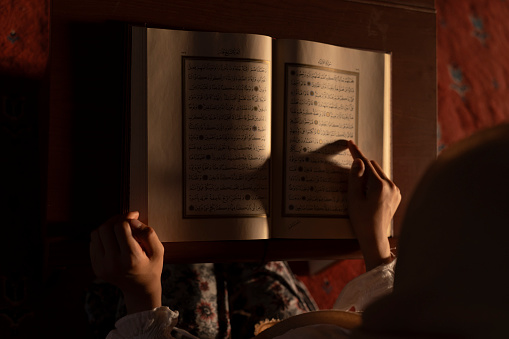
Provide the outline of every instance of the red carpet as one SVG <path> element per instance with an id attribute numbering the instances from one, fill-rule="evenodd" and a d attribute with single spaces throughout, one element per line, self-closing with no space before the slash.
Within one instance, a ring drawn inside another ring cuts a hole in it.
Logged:
<path id="1" fill-rule="evenodd" d="M 507 99 L 509 92 L 509 61 L 507 57 L 509 50 L 509 26 L 505 19 L 509 14 L 509 4 L 504 1 L 475 0 L 465 1 L 458 0 L 454 1 L 437 0 L 437 55 L 438 87 L 438 118 L 441 134 L 441 145 L 448 145 L 469 135 L 476 130 L 494 125 L 509 118 L 509 103 Z"/>
<path id="2" fill-rule="evenodd" d="M 1 13 L 0 28 L 0 76 L 10 75 L 38 79 L 42 77 L 47 65 L 49 54 L 49 0 L 36 0 L 16 1 L 0 0 L 0 9 Z"/>
<path id="3" fill-rule="evenodd" d="M 298 277 L 308 288 L 321 310 L 322 309 L 331 309 L 337 297 L 345 285 L 351 280 L 365 271 L 365 266 L 363 260 L 357 259 L 359 260 L 340 260 L 323 270 L 313 275 L 298 275 Z"/>

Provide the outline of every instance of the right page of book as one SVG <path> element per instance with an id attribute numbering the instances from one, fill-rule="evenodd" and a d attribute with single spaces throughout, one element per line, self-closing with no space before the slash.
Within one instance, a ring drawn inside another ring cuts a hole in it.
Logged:
<path id="1" fill-rule="evenodd" d="M 272 155 L 273 161 L 273 216 L 271 232 L 271 238 L 330 239 L 354 238 L 348 215 L 348 174 L 353 160 L 347 147 L 347 140 L 354 140 L 367 157 L 377 161 L 388 175 L 392 178 L 391 155 L 390 65 L 390 54 L 345 48 L 315 42 L 296 40 L 274 40 L 273 72 L 274 76 L 273 139 Z M 393 229 L 388 229 L 389 236 Z"/>

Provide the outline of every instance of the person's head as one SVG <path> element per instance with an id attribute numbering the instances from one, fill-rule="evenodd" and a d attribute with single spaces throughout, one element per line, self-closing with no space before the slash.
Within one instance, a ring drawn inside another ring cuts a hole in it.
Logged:
<path id="1" fill-rule="evenodd" d="M 507 323 L 509 319 L 509 125 L 505 124 L 478 133 L 444 150 L 422 179 L 410 201 L 404 220 L 398 251 L 399 255 L 395 277 L 394 292 L 370 306 L 364 314 L 363 325 L 356 334 L 359 338 L 450 337 L 495 338 L 508 336 Z"/>

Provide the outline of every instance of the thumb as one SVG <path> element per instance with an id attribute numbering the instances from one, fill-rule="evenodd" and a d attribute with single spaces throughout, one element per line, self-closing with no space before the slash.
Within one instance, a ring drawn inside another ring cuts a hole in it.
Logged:
<path id="1" fill-rule="evenodd" d="M 349 174 L 348 187 L 349 185 L 348 192 L 352 196 L 359 195 L 364 191 L 364 180 L 363 175 L 365 171 L 365 167 L 363 161 L 359 158 L 354 158 Z"/>
<path id="2" fill-rule="evenodd" d="M 154 229 L 149 226 L 144 224 L 138 220 L 134 219 L 129 221 L 131 226 L 134 238 L 138 241 L 141 247 L 145 252 L 149 258 L 155 256 L 159 256 L 164 254 L 164 248 L 157 235 Z"/>
<path id="3" fill-rule="evenodd" d="M 139 212 L 137 211 L 131 211 L 126 214 L 126 219 L 138 219 L 139 217 Z"/>

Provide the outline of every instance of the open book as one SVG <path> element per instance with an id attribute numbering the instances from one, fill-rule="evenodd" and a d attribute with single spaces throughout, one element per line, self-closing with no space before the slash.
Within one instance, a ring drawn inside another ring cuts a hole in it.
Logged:
<path id="1" fill-rule="evenodd" d="M 295 40 L 280 40 L 260 35 L 181 31 L 131 26 L 130 118 L 128 122 L 128 209 L 140 211 L 140 219 L 154 228 L 163 242 L 202 241 L 283 238 L 352 238 L 346 195 L 348 171 L 353 159 L 346 147 L 346 141 L 353 138 L 368 157 L 377 161 L 387 174 L 391 172 L 390 54 L 345 48 L 315 42 Z"/>

